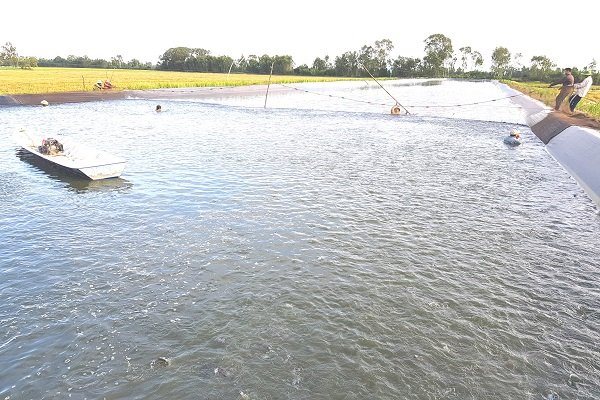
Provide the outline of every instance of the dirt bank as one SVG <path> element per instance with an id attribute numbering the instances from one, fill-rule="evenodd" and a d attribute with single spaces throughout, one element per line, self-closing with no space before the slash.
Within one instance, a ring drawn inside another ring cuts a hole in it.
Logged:
<path id="1" fill-rule="evenodd" d="M 548 144 L 552 139 L 571 126 L 590 128 L 600 131 L 600 121 L 585 114 L 577 112 L 573 113 L 553 110 L 538 99 L 532 99 L 529 95 L 509 86 L 502 84 L 504 89 L 508 91 L 511 95 L 520 94 L 510 99 L 515 103 L 521 106 L 529 118 L 536 115 L 540 115 L 540 117 L 528 122 L 532 131 L 544 144 Z"/>
<path id="2" fill-rule="evenodd" d="M 41 101 L 45 100 L 50 104 L 79 103 L 85 102 L 104 101 L 128 99 L 147 99 L 151 100 L 170 99 L 180 99 L 184 98 L 193 99 L 246 96 L 260 96 L 265 94 L 267 85 L 254 85 L 252 86 L 225 87 L 185 88 L 142 90 L 137 91 L 131 90 L 101 90 L 90 92 L 69 92 L 55 93 L 0 96 L 0 106 L 31 105 L 40 105 Z M 269 94 L 286 93 L 291 92 L 294 90 L 277 85 L 272 85 L 269 90 Z"/>
<path id="3" fill-rule="evenodd" d="M 600 121 L 592 117 L 587 116 L 586 114 L 580 113 L 567 114 L 563 112 L 555 112 L 555 117 L 571 125 L 593 128 L 594 129 L 600 130 Z"/>

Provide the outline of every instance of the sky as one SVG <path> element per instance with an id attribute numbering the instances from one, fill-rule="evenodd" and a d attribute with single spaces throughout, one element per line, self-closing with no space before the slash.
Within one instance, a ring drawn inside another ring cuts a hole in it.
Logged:
<path id="1" fill-rule="evenodd" d="M 426 0 L 389 2 L 321 0 L 288 1 L 282 0 L 230 1 L 130 0 L 92 2 L 64 0 L 39 1 L 8 1 L 1 2 L 0 43 L 12 42 L 20 55 L 44 58 L 73 55 L 108 59 L 121 54 L 126 61 L 136 57 L 139 61 L 156 63 L 168 48 L 182 46 L 208 49 L 214 55 L 228 55 L 238 59 L 241 55 L 287 54 L 292 56 L 296 65 L 312 63 L 315 57 L 336 56 L 385 38 L 392 40 L 395 47 L 391 56 L 424 57 L 424 39 L 431 34 L 442 33 L 450 38 L 455 50 L 467 45 L 481 52 L 489 68 L 491 54 L 496 46 L 504 46 L 512 53 L 523 53 L 523 64 L 528 65 L 532 55 L 546 55 L 560 67 L 588 65 L 594 58 L 600 64 L 600 29 L 597 21 L 600 1 L 582 0 L 571 3 L 566 1 L 505 0 L 499 2 L 451 1 Z"/>

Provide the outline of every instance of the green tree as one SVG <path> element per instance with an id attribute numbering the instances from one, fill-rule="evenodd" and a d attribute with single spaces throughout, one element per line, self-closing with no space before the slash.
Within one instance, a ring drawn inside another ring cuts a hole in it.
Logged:
<path id="1" fill-rule="evenodd" d="M 10 42 L 6 42 L 2 47 L 0 53 L 0 65 L 6 65 L 16 67 L 18 67 L 19 63 L 19 57 L 15 46 Z"/>
<path id="2" fill-rule="evenodd" d="M 313 69 L 311 68 L 306 64 L 302 64 L 294 69 L 294 73 L 298 75 L 306 76 L 313 75 Z"/>
<path id="3" fill-rule="evenodd" d="M 239 59 L 235 62 L 235 70 L 241 72 L 246 72 L 248 68 L 248 62 L 246 58 L 242 55 L 241 55 Z"/>
<path id="4" fill-rule="evenodd" d="M 593 74 L 597 73 L 598 69 L 597 68 L 597 64 L 596 59 L 592 59 L 592 60 L 584 69 L 585 71 Z"/>
<path id="5" fill-rule="evenodd" d="M 205 72 L 212 71 L 213 65 L 213 61 L 211 58 L 210 51 L 202 48 L 191 48 L 189 53 L 184 62 L 184 71 L 190 71 Z"/>
<path id="6" fill-rule="evenodd" d="M 247 62 L 247 72 L 252 73 L 260 73 L 260 67 L 259 60 L 258 56 L 254 55 L 249 55 L 246 60 Z"/>
<path id="7" fill-rule="evenodd" d="M 90 61 L 90 66 L 96 68 L 109 68 L 109 62 L 103 59 L 94 59 Z"/>
<path id="8" fill-rule="evenodd" d="M 186 47 L 178 47 L 174 48 L 170 48 L 160 57 L 160 61 L 158 67 L 161 69 L 167 70 L 184 71 L 186 61 L 191 53 L 191 49 Z"/>
<path id="9" fill-rule="evenodd" d="M 511 79 L 517 77 L 522 78 L 526 71 L 524 66 L 521 60 L 522 60 L 523 56 L 522 53 L 518 52 L 512 55 L 512 61 L 509 67 Z"/>
<path id="10" fill-rule="evenodd" d="M 322 59 L 319 57 L 315 58 L 313 62 L 312 69 L 312 74 L 315 75 L 326 75 L 333 68 L 332 66 L 328 55 L 327 55 Z"/>
<path id="11" fill-rule="evenodd" d="M 523 56 L 522 53 L 518 52 L 520 53 L 515 53 L 513 59 L 513 67 L 516 69 L 520 70 L 524 68 L 524 67 L 521 61 Z"/>
<path id="12" fill-rule="evenodd" d="M 140 61 L 138 59 L 134 58 L 127 62 L 126 64 L 126 68 L 131 69 L 142 69 L 142 65 Z"/>
<path id="13" fill-rule="evenodd" d="M 471 59 L 472 53 L 472 49 L 470 46 L 467 46 L 459 48 L 459 51 L 461 55 L 461 63 L 462 69 L 465 73 L 468 69 L 469 62 Z"/>
<path id="14" fill-rule="evenodd" d="M 285 75 L 293 73 L 293 69 L 294 63 L 293 58 L 289 55 L 277 55 L 272 58 L 273 66 L 273 73 L 276 74 Z"/>
<path id="15" fill-rule="evenodd" d="M 358 54 L 355 52 L 351 52 L 347 51 L 340 56 L 335 57 L 334 66 L 335 72 L 337 76 L 342 76 L 353 77 L 358 76 Z"/>
<path id="16" fill-rule="evenodd" d="M 394 47 L 393 42 L 389 39 L 383 39 L 375 41 L 375 57 L 378 63 L 378 67 L 377 75 L 382 76 L 388 76 L 389 74 L 388 69 L 392 63 L 390 59 L 390 54 Z"/>
<path id="17" fill-rule="evenodd" d="M 531 58 L 531 69 L 536 69 L 540 70 L 545 71 L 553 70 L 556 66 L 547 56 L 535 56 Z"/>
<path id="18" fill-rule="evenodd" d="M 478 51 L 473 50 L 471 56 L 474 67 L 474 70 L 477 71 L 477 68 L 483 65 L 483 58 L 480 52 Z"/>
<path id="19" fill-rule="evenodd" d="M 92 61 L 86 54 L 86 56 L 81 57 L 82 67 L 87 68 L 91 67 L 91 63 Z"/>
<path id="20" fill-rule="evenodd" d="M 552 73 L 556 66 L 548 57 L 543 55 L 531 57 L 530 78 L 533 79 L 543 81 L 547 80 Z"/>
<path id="21" fill-rule="evenodd" d="M 497 47 L 492 54 L 492 71 L 496 77 L 504 77 L 509 66 L 511 59 L 511 54 L 507 48 L 503 47 Z"/>
<path id="22" fill-rule="evenodd" d="M 419 76 L 421 60 L 417 58 L 411 58 L 399 56 L 396 60 L 393 61 L 392 68 L 392 75 L 394 76 L 403 78 Z"/>
<path id="23" fill-rule="evenodd" d="M 54 62 L 55 66 L 61 67 L 65 67 L 67 62 L 68 61 L 59 56 L 58 56 L 53 59 L 53 64 Z"/>
<path id="24" fill-rule="evenodd" d="M 78 68 L 86 68 L 91 66 L 91 61 L 88 56 L 81 56 L 69 55 L 66 60 L 65 66 L 69 67 Z"/>
<path id="25" fill-rule="evenodd" d="M 425 52 L 426 54 L 423 60 L 426 67 L 433 76 L 443 76 L 443 66 L 453 56 L 453 49 L 451 39 L 442 34 L 433 34 L 425 39 Z"/>
<path id="26" fill-rule="evenodd" d="M 226 56 L 218 56 L 216 57 L 212 57 L 210 72 L 223 73 L 227 73 L 232 65 L 234 61 L 232 57 Z"/>
<path id="27" fill-rule="evenodd" d="M 120 55 L 115 56 L 117 57 L 112 57 L 110 63 L 111 63 L 111 67 L 118 68 L 122 68 L 124 64 L 124 61 L 122 56 Z"/>
<path id="28" fill-rule="evenodd" d="M 269 74 L 271 69 L 271 65 L 274 63 L 274 59 L 265 53 L 264 55 L 260 56 L 259 59 L 259 68 L 258 73 L 263 74 Z"/>
<path id="29" fill-rule="evenodd" d="M 358 54 L 358 74 L 361 75 L 366 76 L 368 75 L 364 68 L 367 68 L 373 75 L 378 75 L 379 65 L 378 61 L 376 57 L 376 53 L 375 48 L 369 45 L 363 45 L 360 50 Z"/>
<path id="30" fill-rule="evenodd" d="M 19 65 L 21 69 L 32 69 L 38 66 L 38 62 L 37 58 L 33 57 L 20 57 L 19 60 Z"/>
<path id="31" fill-rule="evenodd" d="M 454 73 L 456 70 L 456 68 L 455 67 L 458 60 L 458 55 L 457 57 L 456 53 L 453 53 L 451 58 L 447 61 L 448 68 L 450 73 Z"/>

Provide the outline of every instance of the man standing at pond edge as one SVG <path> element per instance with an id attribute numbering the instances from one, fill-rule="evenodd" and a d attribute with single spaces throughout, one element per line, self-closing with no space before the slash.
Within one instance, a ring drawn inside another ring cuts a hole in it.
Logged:
<path id="1" fill-rule="evenodd" d="M 565 68 L 564 70 L 565 76 L 562 80 L 556 81 L 550 84 L 549 87 L 552 87 L 559 84 L 562 84 L 561 90 L 556 98 L 555 110 L 559 110 L 562 103 L 568 95 L 570 95 L 573 89 L 574 79 L 571 68 Z"/>
<path id="2" fill-rule="evenodd" d="M 586 96 L 592 86 L 593 82 L 591 75 L 588 75 L 582 82 L 574 84 L 573 86 L 575 90 L 573 95 L 569 96 L 569 106 L 572 113 L 581 99 Z"/>

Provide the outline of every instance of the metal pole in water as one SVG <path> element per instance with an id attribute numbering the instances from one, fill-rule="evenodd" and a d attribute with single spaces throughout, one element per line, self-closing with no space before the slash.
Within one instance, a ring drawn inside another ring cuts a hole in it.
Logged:
<path id="1" fill-rule="evenodd" d="M 264 105 L 264 108 L 266 108 L 268 95 L 269 91 L 270 84 L 273 71 L 274 63 L 274 61 L 271 66 L 269 79 L 267 88 L 266 93 Z"/>
<path id="2" fill-rule="evenodd" d="M 230 74 L 233 66 L 235 62 L 235 60 L 232 60 L 232 62 L 228 71 L 227 79 L 229 79 Z"/>

